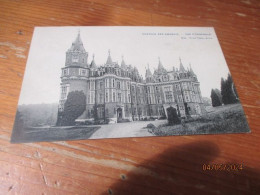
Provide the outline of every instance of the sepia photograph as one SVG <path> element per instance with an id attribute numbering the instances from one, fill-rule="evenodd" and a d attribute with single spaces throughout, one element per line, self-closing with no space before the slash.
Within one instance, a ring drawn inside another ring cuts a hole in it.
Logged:
<path id="1" fill-rule="evenodd" d="M 11 139 L 12 143 L 90 139 L 160 136 L 207 134 L 250 133 L 250 130 L 239 97 L 215 32 L 213 27 L 80 27 L 36 27 L 32 39 Z"/>

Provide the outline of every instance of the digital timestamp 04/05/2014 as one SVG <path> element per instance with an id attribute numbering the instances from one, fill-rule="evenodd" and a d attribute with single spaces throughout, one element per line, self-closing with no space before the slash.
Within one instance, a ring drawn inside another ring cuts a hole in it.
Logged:
<path id="1" fill-rule="evenodd" d="M 244 165 L 242 163 L 240 164 L 203 164 L 202 166 L 202 170 L 205 171 L 242 171 L 244 169 Z"/>

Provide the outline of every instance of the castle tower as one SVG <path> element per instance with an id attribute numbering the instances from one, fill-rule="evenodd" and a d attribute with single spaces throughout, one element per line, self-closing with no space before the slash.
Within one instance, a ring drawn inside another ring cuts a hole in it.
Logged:
<path id="1" fill-rule="evenodd" d="M 87 61 L 88 57 L 88 53 L 86 52 L 81 39 L 80 32 L 78 32 L 78 34 L 75 40 L 67 51 L 66 54 L 66 58 L 65 67 L 62 68 L 61 81 L 61 89 L 59 105 L 59 112 L 62 112 L 64 109 L 64 104 L 67 99 L 69 92 L 76 91 L 83 91 L 83 92 L 87 97 L 87 89 L 85 80 L 89 75 L 89 69 Z"/>
<path id="2" fill-rule="evenodd" d="M 88 63 L 87 64 L 88 57 L 88 53 L 86 52 L 84 47 L 80 36 L 80 32 L 78 32 L 77 38 L 75 40 L 72 44 L 70 48 L 67 50 L 66 55 L 66 61 L 65 66 L 76 66 L 87 67 Z"/>

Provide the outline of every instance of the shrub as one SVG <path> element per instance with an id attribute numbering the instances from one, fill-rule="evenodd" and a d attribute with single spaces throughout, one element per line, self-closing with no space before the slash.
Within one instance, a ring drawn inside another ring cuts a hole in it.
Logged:
<path id="1" fill-rule="evenodd" d="M 168 109 L 167 107 L 168 121 L 169 125 L 180 124 L 181 121 L 180 120 L 178 116 L 177 111 L 175 108 L 171 107 L 169 107 Z"/>
<path id="2" fill-rule="evenodd" d="M 156 128 L 155 127 L 155 125 L 151 123 L 149 123 L 148 125 L 147 123 L 147 128 L 152 129 Z"/>

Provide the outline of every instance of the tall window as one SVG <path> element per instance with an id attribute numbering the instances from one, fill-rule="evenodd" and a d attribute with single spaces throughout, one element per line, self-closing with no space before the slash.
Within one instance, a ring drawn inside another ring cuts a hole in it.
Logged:
<path id="1" fill-rule="evenodd" d="M 127 82 L 127 89 L 130 90 L 130 84 L 131 83 Z"/>
<path id="2" fill-rule="evenodd" d="M 121 84 L 119 80 L 117 83 L 117 88 L 120 89 L 121 88 Z"/>
<path id="3" fill-rule="evenodd" d="M 159 96 L 158 95 L 157 100 L 158 104 L 161 103 L 161 97 Z"/>
<path id="4" fill-rule="evenodd" d="M 157 86 L 155 87 L 156 93 L 159 93 L 159 87 Z"/>
<path id="5" fill-rule="evenodd" d="M 186 102 L 190 102 L 190 98 L 188 92 L 186 90 L 184 93 L 185 100 Z"/>
<path id="6" fill-rule="evenodd" d="M 182 82 L 183 90 L 187 90 L 187 83 L 185 81 L 183 84 Z"/>
<path id="7" fill-rule="evenodd" d="M 103 83 L 104 82 L 100 81 L 100 89 L 103 89 Z"/>
<path id="8" fill-rule="evenodd" d="M 109 86 L 109 80 L 110 79 L 106 78 L 105 83 L 105 87 L 108 88 Z"/>
<path id="9" fill-rule="evenodd" d="M 118 102 L 121 102 L 121 93 L 118 93 Z"/>
<path id="10" fill-rule="evenodd" d="M 178 92 L 180 89 L 180 88 L 179 84 L 175 84 L 175 87 Z"/>
<path id="11" fill-rule="evenodd" d="M 113 89 L 115 86 L 115 80 L 113 78 L 112 83 Z"/>
<path id="12" fill-rule="evenodd" d="M 102 103 L 103 103 L 103 95 L 101 94 L 99 94 L 99 102 Z"/>
<path id="13" fill-rule="evenodd" d="M 108 92 L 106 92 L 105 96 L 106 102 L 110 101 L 108 99 Z"/>
<path id="14" fill-rule="evenodd" d="M 166 102 L 173 102 L 173 94 L 170 86 L 168 87 L 163 88 L 165 89 L 165 96 Z"/>
<path id="15" fill-rule="evenodd" d="M 128 95 L 128 101 L 130 104 L 131 101 L 131 97 L 129 93 Z"/>
<path id="16" fill-rule="evenodd" d="M 115 102 L 115 92 L 113 92 L 113 102 Z"/>

